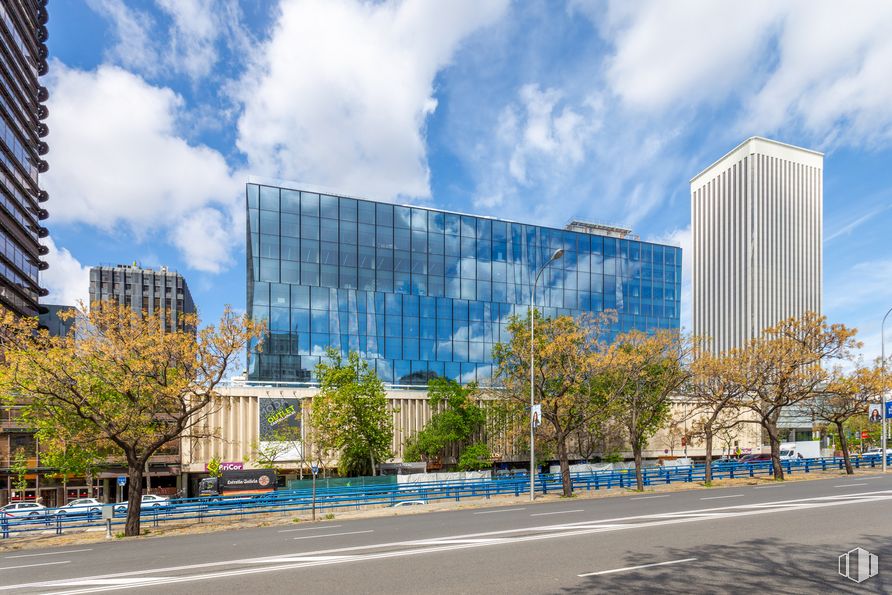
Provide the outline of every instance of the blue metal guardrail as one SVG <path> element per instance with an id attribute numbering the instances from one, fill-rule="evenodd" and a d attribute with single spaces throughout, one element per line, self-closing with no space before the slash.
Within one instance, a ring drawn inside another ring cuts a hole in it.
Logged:
<path id="1" fill-rule="evenodd" d="M 141 520 L 143 526 L 159 527 L 161 523 L 191 521 L 201 523 L 217 518 L 233 517 L 244 518 L 250 515 L 309 511 L 314 507 L 319 510 L 353 508 L 358 509 L 368 506 L 393 506 L 403 502 L 446 500 L 459 501 L 463 498 L 488 498 L 496 495 L 511 494 L 518 496 L 529 491 L 528 474 L 502 478 L 328 488 L 316 489 L 315 505 L 310 489 L 284 490 L 253 497 L 196 498 L 172 500 L 166 505 L 142 507 Z M 101 514 L 93 512 L 58 514 L 59 509 L 45 509 L 33 517 L 0 519 L 0 537 L 5 538 L 37 533 L 58 535 L 73 529 L 103 529 Z M 571 473 L 573 490 L 592 490 L 635 487 L 635 474 L 633 469 Z M 705 467 L 701 464 L 687 466 L 642 468 L 644 486 L 705 480 Z M 771 460 L 747 463 L 716 461 L 712 467 L 713 480 L 773 475 Z M 782 460 L 783 471 L 788 474 L 844 469 L 843 458 Z M 536 492 L 544 494 L 562 491 L 561 474 L 539 474 L 536 479 Z M 882 466 L 880 456 L 852 458 L 853 467 L 860 468 Z M 115 512 L 112 528 L 124 526 L 126 512 Z M 887 455 L 887 463 L 892 465 L 892 455 Z"/>

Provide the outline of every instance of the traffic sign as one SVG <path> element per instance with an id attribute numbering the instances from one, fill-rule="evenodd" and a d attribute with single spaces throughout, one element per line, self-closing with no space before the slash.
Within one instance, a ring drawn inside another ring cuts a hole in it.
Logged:
<path id="1" fill-rule="evenodd" d="M 117 477 L 117 485 L 121 487 L 125 486 L 127 482 L 127 477 L 122 475 Z"/>
<path id="2" fill-rule="evenodd" d="M 313 464 L 312 463 L 311 468 L 312 473 L 314 476 L 318 474 L 318 466 L 317 464 Z"/>

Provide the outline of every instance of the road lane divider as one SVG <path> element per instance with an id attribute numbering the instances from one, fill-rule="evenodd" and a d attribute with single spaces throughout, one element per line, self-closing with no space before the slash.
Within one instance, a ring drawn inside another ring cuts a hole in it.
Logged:
<path id="1" fill-rule="evenodd" d="M 647 496 L 633 497 L 629 499 L 632 500 L 641 500 L 645 499 L 662 498 L 666 498 L 671 496 L 669 495 L 650 495 L 652 496 Z"/>
<path id="2" fill-rule="evenodd" d="M 733 495 L 716 496 L 710 497 L 703 497 L 699 499 L 701 500 L 710 500 L 721 499 L 732 498 L 743 497 L 746 495 L 742 494 L 737 494 Z"/>
<path id="3" fill-rule="evenodd" d="M 695 561 L 698 559 L 696 558 L 687 558 L 678 560 L 634 566 L 587 573 L 576 575 L 581 578 L 586 577 L 603 575 L 636 570 L 654 567 L 678 564 Z"/>
<path id="4" fill-rule="evenodd" d="M 355 531 L 335 533 L 331 534 L 315 535 L 302 536 L 292 538 L 295 540 L 301 540 L 322 538 L 339 536 L 361 534 L 373 533 L 375 530 L 364 530 L 360 531 Z"/>
<path id="5" fill-rule="evenodd" d="M 867 482 L 863 482 L 859 483 L 841 484 L 833 486 L 835 488 L 843 488 L 860 486 L 869 485 Z"/>
<path id="6" fill-rule="evenodd" d="M 532 517 L 546 516 L 553 515 L 564 514 L 584 512 L 586 511 L 582 509 L 574 509 L 576 510 L 559 511 L 529 514 Z"/>
<path id="7" fill-rule="evenodd" d="M 518 508 L 500 509 L 496 510 L 482 511 L 472 513 L 475 515 L 491 514 L 508 512 L 521 511 L 526 510 L 526 507 L 520 507 Z"/>
<path id="8" fill-rule="evenodd" d="M 291 529 L 283 530 L 279 530 L 278 533 L 300 532 L 305 531 L 324 530 L 338 528 L 342 527 L 342 525 L 328 525 L 326 526 L 310 527 Z"/>
<path id="9" fill-rule="evenodd" d="M 72 561 L 53 561 L 55 562 L 50 562 L 30 564 L 14 566 L 6 567 L 0 567 L 0 571 L 35 567 L 55 565 L 69 564 Z"/>
<path id="10" fill-rule="evenodd" d="M 86 552 L 92 551 L 92 548 L 85 548 L 87 549 L 68 550 L 64 551 L 52 552 L 37 553 L 31 554 L 23 554 L 8 556 L 4 556 L 4 559 L 12 559 L 32 557 L 46 556 L 53 555 L 60 555 L 73 553 Z"/>

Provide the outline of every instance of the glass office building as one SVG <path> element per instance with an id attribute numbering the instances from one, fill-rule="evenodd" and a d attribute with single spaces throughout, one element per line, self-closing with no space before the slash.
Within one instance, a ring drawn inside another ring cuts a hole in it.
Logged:
<path id="1" fill-rule="evenodd" d="M 50 130 L 44 122 L 49 113 L 45 103 L 49 96 L 47 88 L 40 84 L 39 78 L 48 72 L 46 40 L 48 35 L 46 0 L 4 0 L 0 5 L 0 305 L 18 314 L 32 316 L 39 313 L 38 299 L 49 294 L 39 283 L 39 273 L 49 265 L 41 258 L 48 253 L 48 248 L 39 241 L 49 234 L 43 222 L 50 215 L 43 205 L 50 196 L 39 186 L 39 175 L 48 170 L 48 163 L 42 158 L 50 151 L 45 139 Z"/>
<path id="2" fill-rule="evenodd" d="M 619 315 L 613 331 L 679 329 L 681 264 L 681 248 L 639 241 L 626 230 L 575 222 L 565 230 L 434 210 L 255 184 L 247 184 L 247 304 L 250 317 L 267 322 L 268 334 L 261 351 L 249 349 L 248 380 L 255 382 L 312 382 L 315 366 L 329 345 L 343 352 L 358 351 L 374 368 L 384 382 L 393 385 L 424 385 L 433 376 L 485 383 L 491 379 L 493 344 L 509 340 L 505 324 L 511 314 L 527 315 L 533 275 L 559 247 L 566 254 L 546 268 L 537 284 L 536 304 L 546 316 L 615 310 Z"/>

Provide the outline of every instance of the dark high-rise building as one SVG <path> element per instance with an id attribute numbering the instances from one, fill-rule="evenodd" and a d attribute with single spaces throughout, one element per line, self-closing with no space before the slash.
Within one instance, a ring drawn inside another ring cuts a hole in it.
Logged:
<path id="1" fill-rule="evenodd" d="M 38 313 L 38 298 L 48 293 L 39 286 L 38 272 L 47 268 L 47 263 L 40 258 L 49 250 L 38 241 L 49 234 L 40 222 L 49 216 L 41 204 L 48 199 L 48 194 L 39 188 L 38 175 L 47 171 L 48 165 L 43 158 L 49 148 L 43 140 L 49 129 L 43 121 L 49 113 L 44 103 L 48 98 L 48 90 L 39 84 L 38 78 L 47 72 L 47 0 L 3 0 L 0 4 L 0 304 L 19 314 L 34 315 Z"/>
<path id="2" fill-rule="evenodd" d="M 564 229 L 248 183 L 247 304 L 249 316 L 267 324 L 269 333 L 261 350 L 249 354 L 248 381 L 312 382 L 314 368 L 330 346 L 341 352 L 356 351 L 372 365 L 383 382 L 393 385 L 425 385 L 432 376 L 485 383 L 492 377 L 492 345 L 508 340 L 507 323 L 512 314 L 527 316 L 533 280 L 540 269 L 559 248 L 563 256 L 545 268 L 536 287 L 535 304 L 547 317 L 614 311 L 618 317 L 610 333 L 633 330 L 679 329 L 681 264 L 681 248 L 638 240 L 628 229 L 573 221 Z"/>
<path id="3" fill-rule="evenodd" d="M 90 302 L 113 300 L 118 303 L 128 305 L 135 310 L 145 312 L 151 315 L 159 315 L 164 322 L 165 330 L 184 329 L 183 314 L 195 314 L 195 305 L 186 281 L 181 274 L 163 267 L 156 271 L 134 265 L 99 266 L 90 269 Z"/>

